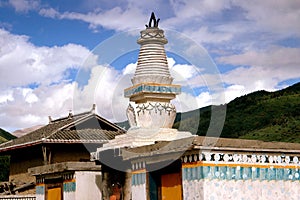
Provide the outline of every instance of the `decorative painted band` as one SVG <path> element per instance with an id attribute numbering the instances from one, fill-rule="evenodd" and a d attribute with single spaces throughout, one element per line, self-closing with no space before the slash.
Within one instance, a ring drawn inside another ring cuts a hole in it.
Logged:
<path id="1" fill-rule="evenodd" d="M 146 173 L 140 173 L 138 174 L 133 174 L 132 177 L 132 186 L 144 184 L 146 183 Z"/>
<path id="2" fill-rule="evenodd" d="M 162 93 L 180 94 L 181 92 L 181 87 L 177 85 L 158 85 L 146 84 L 143 84 L 139 85 L 126 89 L 124 92 L 125 97 L 129 97 L 135 94 L 143 92 L 147 92 Z"/>
<path id="3" fill-rule="evenodd" d="M 36 194 L 39 195 L 44 195 L 45 193 L 45 186 L 43 185 L 38 185 L 40 186 L 36 186 Z"/>
<path id="4" fill-rule="evenodd" d="M 56 175 L 60 177 L 62 177 L 62 178 L 64 181 L 69 180 L 69 181 L 74 179 L 74 172 L 66 172 L 64 173 L 57 173 L 53 174 L 56 176 Z M 36 183 L 39 184 L 44 184 L 45 178 L 47 176 L 43 175 L 39 175 L 41 176 L 37 176 L 36 179 Z"/>
<path id="5" fill-rule="evenodd" d="M 63 185 L 63 191 L 66 192 L 75 192 L 76 190 L 76 182 L 64 182 Z"/>
<path id="6" fill-rule="evenodd" d="M 210 179 L 231 180 L 271 180 L 300 181 L 300 170 L 297 168 L 276 168 L 271 166 L 268 168 L 251 167 L 235 166 L 197 166 L 193 167 L 182 167 L 183 180 L 191 181 L 192 180 Z"/>
<path id="7" fill-rule="evenodd" d="M 287 155 L 281 154 L 283 155 L 275 154 L 253 153 L 249 154 L 245 153 L 230 153 L 210 152 L 201 152 L 198 154 L 186 155 L 181 157 L 182 162 L 185 163 L 191 163 L 201 161 L 209 162 L 222 163 L 233 163 L 238 164 L 240 163 L 253 165 L 251 164 L 263 164 L 286 165 L 290 164 L 299 165 L 300 167 L 300 159 L 299 155 Z"/>

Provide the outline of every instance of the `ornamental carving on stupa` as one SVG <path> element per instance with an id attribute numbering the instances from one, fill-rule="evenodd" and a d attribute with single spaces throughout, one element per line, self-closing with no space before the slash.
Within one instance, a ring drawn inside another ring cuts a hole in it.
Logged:
<path id="1" fill-rule="evenodd" d="M 175 98 L 177 94 L 180 94 L 181 90 L 181 86 L 172 84 L 173 80 L 169 70 L 166 54 L 164 46 L 168 42 L 164 35 L 164 31 L 158 28 L 159 19 L 156 18 L 153 12 L 147 26 L 146 24 L 146 29 L 140 32 L 140 37 L 137 41 L 140 47 L 136 70 L 132 79 L 132 87 L 125 89 L 125 97 L 129 98 L 130 102 L 127 111 L 127 115 L 131 128 L 171 128 L 174 122 L 176 115 L 176 110 L 174 105 L 170 101 Z"/>

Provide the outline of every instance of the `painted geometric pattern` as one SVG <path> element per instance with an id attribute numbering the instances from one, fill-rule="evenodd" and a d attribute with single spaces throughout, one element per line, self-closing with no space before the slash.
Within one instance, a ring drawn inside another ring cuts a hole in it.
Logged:
<path id="1" fill-rule="evenodd" d="M 183 180 L 194 180 L 209 179 L 232 180 L 269 180 L 300 181 L 300 170 L 297 168 L 286 168 L 270 167 L 246 166 L 197 166 L 195 167 L 184 167 L 182 170 Z"/>
<path id="2" fill-rule="evenodd" d="M 269 154 L 271 155 L 258 153 L 257 154 L 251 153 L 253 154 L 239 153 L 231 153 L 209 152 L 201 152 L 198 154 L 186 155 L 181 158 L 182 162 L 185 163 L 197 162 L 198 161 L 203 161 L 215 163 L 229 163 L 236 164 L 240 163 L 247 164 L 263 164 L 280 165 L 278 166 L 292 164 L 300 166 L 300 157 L 297 156 L 299 155 L 279 155 Z"/>
<path id="3" fill-rule="evenodd" d="M 36 186 L 36 194 L 40 195 L 44 195 L 45 191 L 45 187 L 43 186 Z"/>
<path id="4" fill-rule="evenodd" d="M 133 174 L 132 177 L 132 184 L 133 186 L 138 185 L 145 184 L 146 182 L 146 173 L 136 173 L 138 174 Z"/>
<path id="5" fill-rule="evenodd" d="M 76 182 L 66 182 L 64 183 L 63 184 L 63 191 L 66 192 L 72 192 L 76 191 Z"/>
<path id="6" fill-rule="evenodd" d="M 127 90 L 125 90 L 125 97 L 129 97 L 137 93 L 144 92 L 153 92 L 164 93 L 168 93 L 179 94 L 181 92 L 181 88 L 179 86 L 171 85 L 165 86 L 153 85 L 149 85 L 144 84 L 133 87 Z"/>

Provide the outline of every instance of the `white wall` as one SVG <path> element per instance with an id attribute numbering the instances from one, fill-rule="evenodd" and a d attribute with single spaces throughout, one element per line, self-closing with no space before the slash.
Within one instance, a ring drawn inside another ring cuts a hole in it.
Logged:
<path id="1" fill-rule="evenodd" d="M 93 172 L 81 171 L 77 171 L 76 173 L 75 171 L 76 183 L 76 189 L 75 194 L 76 200 L 100 200 L 102 199 L 101 190 L 101 183 L 102 177 L 101 172 Z"/>
<path id="2" fill-rule="evenodd" d="M 132 186 L 132 200 L 146 200 L 146 184 L 139 184 L 141 185 L 136 185 Z"/>
<path id="3" fill-rule="evenodd" d="M 296 200 L 300 199 L 300 181 L 266 181 L 240 180 L 215 180 L 203 179 L 200 180 L 183 181 L 184 200 L 200 199 L 207 200 L 222 200 L 226 199 L 245 200 L 278 200 L 291 199 Z"/>
<path id="4" fill-rule="evenodd" d="M 146 186 L 146 171 L 139 173 L 134 173 L 131 178 L 132 179 L 131 186 L 132 196 L 132 200 L 145 200 L 147 199 Z"/>

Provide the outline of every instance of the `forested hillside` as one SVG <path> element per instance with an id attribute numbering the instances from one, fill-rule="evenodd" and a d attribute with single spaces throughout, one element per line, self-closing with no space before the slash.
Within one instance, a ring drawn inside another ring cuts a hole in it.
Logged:
<path id="1" fill-rule="evenodd" d="M 15 139 L 16 137 L 8 132 L 0 128 L 0 143 L 2 143 L 12 139 Z"/>
<path id="2" fill-rule="evenodd" d="M 266 141 L 300 142 L 300 83 L 299 83 L 279 91 L 273 92 L 259 91 L 237 98 L 226 105 L 226 116 L 224 126 L 222 132 L 221 137 L 255 139 Z M 174 127 L 180 130 L 187 130 L 200 135 L 206 135 L 207 130 L 210 122 L 212 106 L 203 108 L 186 113 L 178 113 Z M 214 106 L 214 109 L 222 109 L 222 106 Z M 197 130 L 192 130 L 188 127 L 197 127 Z M 200 118 L 195 116 L 199 115 L 200 112 Z"/>

